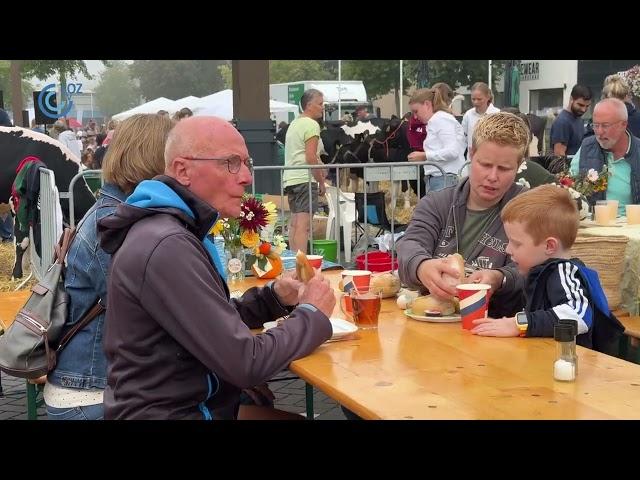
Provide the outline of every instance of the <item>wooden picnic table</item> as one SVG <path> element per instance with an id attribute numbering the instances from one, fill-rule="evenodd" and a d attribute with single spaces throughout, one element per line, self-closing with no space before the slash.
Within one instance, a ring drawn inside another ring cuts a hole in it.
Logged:
<path id="1" fill-rule="evenodd" d="M 426 323 L 407 318 L 395 303 L 395 298 L 383 300 L 378 330 L 359 331 L 356 339 L 327 343 L 308 356 L 291 363 L 290 370 L 361 417 L 371 419 L 640 419 L 640 366 L 596 351 L 578 347 L 578 375 L 575 382 L 569 383 L 554 381 L 552 372 L 556 354 L 555 340 L 548 338 L 505 338 L 479 337 L 461 329 L 461 323 Z M 340 278 L 340 272 L 324 272 L 335 288 Z M 245 289 L 265 282 L 248 278 L 244 283 Z M 337 305 L 334 315 L 345 318 Z"/>

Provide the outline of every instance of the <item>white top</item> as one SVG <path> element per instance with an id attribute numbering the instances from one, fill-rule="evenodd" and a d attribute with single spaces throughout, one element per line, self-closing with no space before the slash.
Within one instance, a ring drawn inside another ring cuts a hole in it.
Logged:
<path id="1" fill-rule="evenodd" d="M 62 387 L 46 382 L 43 394 L 45 402 L 48 406 L 55 408 L 72 408 L 80 406 L 85 406 L 99 404 L 103 403 L 104 390 L 100 389 L 93 389 L 89 390 L 83 389 L 74 389 Z"/>
<path id="2" fill-rule="evenodd" d="M 58 137 L 58 141 L 67 147 L 72 153 L 76 155 L 78 159 L 81 159 L 81 149 L 79 145 L 75 134 L 71 130 L 67 130 L 61 133 Z"/>
<path id="3" fill-rule="evenodd" d="M 444 111 L 437 111 L 427 123 L 427 134 L 423 144 L 424 151 L 426 155 L 426 160 L 439 163 L 446 173 L 450 173 L 457 174 L 459 170 L 465 163 L 464 155 L 465 145 L 465 140 L 463 131 L 461 126 L 453 115 Z M 440 176 L 441 172 L 436 168 L 425 164 L 424 169 L 426 175 L 433 175 Z"/>
<path id="4" fill-rule="evenodd" d="M 466 137 L 467 145 L 467 160 L 470 161 L 470 153 L 472 142 L 472 137 L 475 126 L 479 119 L 486 114 L 490 114 L 500 112 L 500 109 L 496 108 L 493 104 L 490 104 L 484 114 L 479 114 L 475 108 L 471 108 L 464 114 L 462 122 L 462 126 L 464 133 Z"/>

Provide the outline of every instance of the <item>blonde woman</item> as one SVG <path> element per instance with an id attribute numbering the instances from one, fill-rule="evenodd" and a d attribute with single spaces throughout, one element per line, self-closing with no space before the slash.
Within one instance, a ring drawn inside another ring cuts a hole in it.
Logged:
<path id="1" fill-rule="evenodd" d="M 426 165 L 424 169 L 425 175 L 425 191 L 436 191 L 457 183 L 457 173 L 464 164 L 465 137 L 461 126 L 451 112 L 449 105 L 450 101 L 448 97 L 443 96 L 442 88 L 434 87 L 430 89 L 422 89 L 415 92 L 409 102 L 411 112 L 427 125 L 427 134 L 423 144 L 424 152 L 411 152 L 408 156 L 408 161 L 421 161 L 426 160 L 438 163 L 445 172 L 444 177 L 436 167 Z"/>
<path id="2" fill-rule="evenodd" d="M 485 115 L 501 111 L 493 105 L 493 95 L 491 90 L 487 84 L 483 82 L 476 82 L 471 89 L 471 100 L 473 107 L 464 114 L 462 121 L 462 126 L 467 142 L 467 161 L 470 161 L 470 153 L 472 141 L 473 131 L 478 120 Z"/>
<path id="3" fill-rule="evenodd" d="M 164 172 L 164 149 L 167 136 L 172 127 L 170 118 L 151 114 L 139 114 L 129 118 L 118 125 L 103 164 L 104 185 L 99 191 L 98 200 L 83 218 L 67 257 L 68 263 L 64 284 L 69 296 L 67 325 L 72 325 L 79 321 L 99 298 L 105 306 L 107 298 L 107 278 L 111 256 L 100 248 L 97 232 L 97 222 L 115 211 L 117 205 L 125 200 L 138 183 Z M 105 316 L 103 312 L 77 333 L 59 354 L 56 367 L 48 376 L 44 391 L 44 396 L 48 418 L 62 420 L 100 420 L 104 417 L 103 396 L 107 378 L 107 363 L 102 343 Z"/>
<path id="4" fill-rule="evenodd" d="M 603 85 L 602 98 L 616 98 L 624 102 L 627 109 L 628 117 L 628 122 L 627 129 L 633 135 L 640 138 L 640 114 L 635 107 L 632 102 L 633 95 L 632 95 L 630 86 L 622 76 L 615 74 L 606 77 Z"/>

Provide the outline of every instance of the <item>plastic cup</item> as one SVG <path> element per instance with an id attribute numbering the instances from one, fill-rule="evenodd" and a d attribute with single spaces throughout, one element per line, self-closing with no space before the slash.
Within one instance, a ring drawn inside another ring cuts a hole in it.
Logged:
<path id="1" fill-rule="evenodd" d="M 608 204 L 603 205 L 597 204 L 594 208 L 594 220 L 596 224 L 600 225 L 607 226 L 611 224 L 611 210 Z"/>
<path id="2" fill-rule="evenodd" d="M 626 204 L 626 208 L 627 224 L 640 224 L 640 205 L 634 204 Z"/>
<path id="3" fill-rule="evenodd" d="M 460 304 L 460 310 L 463 329 L 470 330 L 474 328 L 473 320 L 487 317 L 487 311 L 490 285 L 478 283 L 476 284 L 461 284 L 456 287 Z"/>

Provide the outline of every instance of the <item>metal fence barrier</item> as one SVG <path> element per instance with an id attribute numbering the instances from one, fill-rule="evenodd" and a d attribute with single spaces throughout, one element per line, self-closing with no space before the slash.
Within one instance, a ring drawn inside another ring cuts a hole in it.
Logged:
<path id="1" fill-rule="evenodd" d="M 308 188 L 308 194 L 311 200 L 312 196 L 312 176 L 310 170 L 319 169 L 336 170 L 336 179 L 340 179 L 340 169 L 363 169 L 363 176 L 365 183 L 364 196 L 364 212 L 368 212 L 367 192 L 366 183 L 387 180 L 391 182 L 405 180 L 417 180 L 417 195 L 420 199 L 420 173 L 419 169 L 426 165 L 435 167 L 444 175 L 446 174 L 439 164 L 427 161 L 418 162 L 363 163 L 343 164 L 327 164 L 296 166 L 282 166 L 278 165 L 253 167 L 255 174 L 253 175 L 252 192 L 255 196 L 255 175 L 261 171 L 272 170 L 280 170 L 280 223 L 283 229 L 285 225 L 284 206 L 284 193 L 283 178 L 285 170 L 305 170 L 309 173 Z M 337 211 L 334 219 L 336 236 L 338 263 L 340 263 L 343 256 L 341 252 L 340 227 L 340 212 Z M 391 264 L 393 267 L 395 256 L 395 219 L 392 213 L 390 220 L 392 242 L 391 247 Z M 313 247 L 313 204 L 309 201 L 309 244 Z M 365 238 L 369 246 L 370 240 L 367 215 L 365 213 L 364 224 Z M 391 205 L 395 206 L 395 189 L 391 187 Z M 365 254 L 365 269 L 368 269 L 368 254 Z M 339 201 L 335 205 L 339 209 Z"/>

